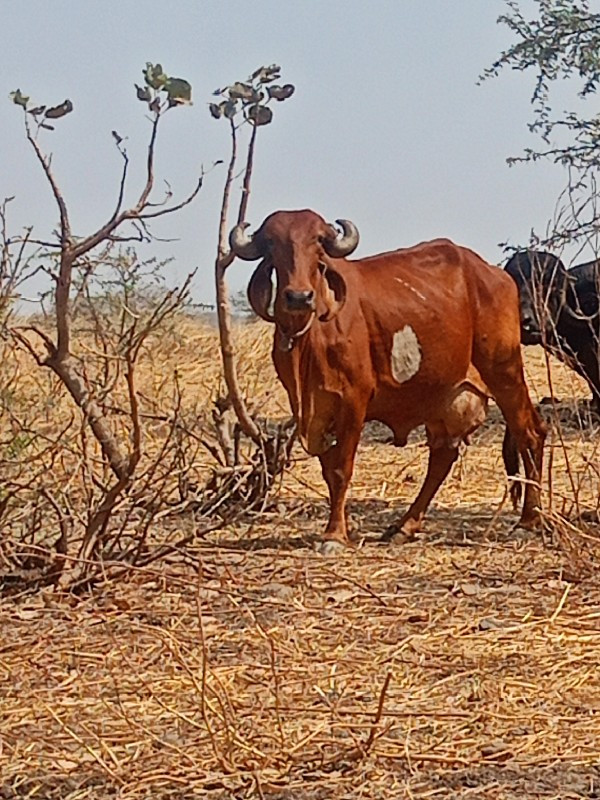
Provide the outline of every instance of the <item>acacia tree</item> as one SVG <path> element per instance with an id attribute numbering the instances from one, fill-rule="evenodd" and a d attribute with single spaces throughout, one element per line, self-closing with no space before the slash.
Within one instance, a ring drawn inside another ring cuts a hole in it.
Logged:
<path id="1" fill-rule="evenodd" d="M 598 173 L 600 166 L 600 116 L 596 110 L 596 103 L 590 110 L 590 102 L 598 93 L 600 78 L 600 14 L 590 10 L 588 0 L 535 0 L 538 12 L 531 20 L 526 17 L 518 0 L 506 0 L 507 11 L 497 21 L 509 28 L 515 40 L 482 75 L 483 79 L 496 76 L 505 69 L 532 72 L 536 76 L 532 96 L 533 117 L 528 129 L 540 135 L 540 145 L 508 159 L 509 163 L 530 162 L 546 159 L 567 168 L 568 184 L 558 204 L 556 216 L 550 234 L 539 242 L 545 246 L 559 246 L 568 242 L 593 243 L 600 229 L 600 209 L 597 202 Z M 577 95 L 576 108 L 558 114 L 554 106 L 552 89 L 559 83 L 573 86 Z"/>

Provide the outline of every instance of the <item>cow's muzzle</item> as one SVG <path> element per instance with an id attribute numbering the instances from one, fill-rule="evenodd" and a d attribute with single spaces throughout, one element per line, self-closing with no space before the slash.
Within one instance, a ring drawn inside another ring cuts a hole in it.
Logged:
<path id="1" fill-rule="evenodd" d="M 285 290 L 284 297 L 285 307 L 288 312 L 298 312 L 315 311 L 315 294 L 314 290 L 302 291 Z"/>
<path id="2" fill-rule="evenodd" d="M 521 326 L 521 339 L 522 343 L 527 345 L 540 344 L 542 341 L 542 334 L 537 319 L 530 313 L 522 313 Z"/>
<path id="3" fill-rule="evenodd" d="M 541 344 L 543 339 L 542 333 L 537 325 L 529 325 L 526 323 L 521 324 L 521 340 L 523 344 L 528 345 Z"/>
<path id="4" fill-rule="evenodd" d="M 522 330 L 521 335 L 521 340 L 522 344 L 527 345 L 531 345 L 542 344 L 543 338 L 540 331 L 530 331 Z"/>

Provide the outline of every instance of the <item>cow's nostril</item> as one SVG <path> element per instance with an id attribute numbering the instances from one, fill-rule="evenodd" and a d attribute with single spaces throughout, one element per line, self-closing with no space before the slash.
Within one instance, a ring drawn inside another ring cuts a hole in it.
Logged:
<path id="1" fill-rule="evenodd" d="M 529 317 L 524 317 L 522 321 L 522 326 L 527 330 L 531 330 L 536 327 L 535 320 L 531 317 L 527 316 Z"/>
<path id="2" fill-rule="evenodd" d="M 289 289 L 284 292 L 285 299 L 288 308 L 294 310 L 303 310 L 312 308 L 315 295 L 313 290 L 299 291 L 289 290 Z"/>

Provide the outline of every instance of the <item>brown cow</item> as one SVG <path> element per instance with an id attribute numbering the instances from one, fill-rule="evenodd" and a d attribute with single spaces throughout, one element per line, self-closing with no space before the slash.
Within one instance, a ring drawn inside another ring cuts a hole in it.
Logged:
<path id="1" fill-rule="evenodd" d="M 380 420 L 393 430 L 396 445 L 405 445 L 409 432 L 423 423 L 426 427 L 430 452 L 426 479 L 416 500 L 387 535 L 411 536 L 418 530 L 426 510 L 457 457 L 460 443 L 484 421 L 488 394 L 496 400 L 517 443 L 528 479 L 520 524 L 531 528 L 539 522 L 539 485 L 545 429 L 530 400 L 524 377 L 521 357 L 518 293 L 513 280 L 498 267 L 490 266 L 472 251 L 442 239 L 353 261 L 344 260 L 358 245 L 358 233 L 351 221 L 339 220 L 341 234 L 313 211 L 279 211 L 269 216 L 251 238 L 246 231 L 247 223 L 235 227 L 230 234 L 231 248 L 242 260 L 262 260 L 249 282 L 248 296 L 255 313 L 275 324 L 273 359 L 279 377 L 287 391 L 302 443 L 309 454 L 318 455 L 330 497 L 330 516 L 320 547 L 322 553 L 332 553 L 348 543 L 345 502 L 361 431 L 366 420 Z M 273 270 L 277 280 L 275 302 L 271 311 Z"/>

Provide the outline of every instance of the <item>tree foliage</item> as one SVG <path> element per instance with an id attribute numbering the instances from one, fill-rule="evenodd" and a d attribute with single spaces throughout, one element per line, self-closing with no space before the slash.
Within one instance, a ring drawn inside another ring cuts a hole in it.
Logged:
<path id="1" fill-rule="evenodd" d="M 219 102 L 214 102 L 209 105 L 210 114 L 216 119 L 223 117 L 233 119 L 237 113 L 241 111 L 245 119 L 253 125 L 258 126 L 269 124 L 273 118 L 273 112 L 267 105 L 273 99 L 280 102 L 291 97 L 296 88 L 291 84 L 280 85 L 273 82 L 281 77 L 281 68 L 274 64 L 269 66 L 263 66 L 254 71 L 245 82 L 238 81 L 221 89 L 214 90 L 214 96 L 224 98 Z"/>
<path id="2" fill-rule="evenodd" d="M 507 10 L 497 21 L 509 28 L 515 40 L 483 74 L 482 79 L 495 77 L 504 69 L 534 72 L 535 80 L 532 96 L 533 118 L 528 128 L 541 136 L 540 147 L 526 149 L 522 155 L 508 158 L 509 165 L 521 161 L 535 161 L 544 158 L 566 167 L 569 178 L 555 230 L 546 242 L 550 244 L 579 240 L 597 232 L 600 221 L 595 202 L 598 170 L 600 166 L 600 115 L 597 111 L 597 103 L 590 109 L 590 100 L 597 96 L 600 80 L 600 13 L 591 11 L 588 0 L 535 0 L 538 12 L 531 20 L 526 17 L 518 0 L 506 0 Z M 573 88 L 575 108 L 565 111 L 557 111 L 554 90 L 559 85 Z"/>
<path id="3" fill-rule="evenodd" d="M 534 120 L 530 127 L 548 140 L 556 125 L 573 126 L 572 114 L 568 113 L 563 117 L 554 118 L 551 102 L 551 85 L 558 80 L 573 79 L 578 82 L 577 93 L 582 99 L 596 93 L 600 79 L 600 13 L 591 13 L 588 0 L 536 0 L 539 11 L 537 17 L 531 20 L 526 19 L 517 0 L 505 0 L 509 11 L 498 18 L 498 22 L 506 25 L 515 36 L 516 42 L 506 49 L 485 73 L 483 77 L 497 76 L 504 67 L 519 71 L 532 70 L 537 73 L 532 98 L 534 109 Z M 588 120 L 598 122 L 595 116 Z"/>

